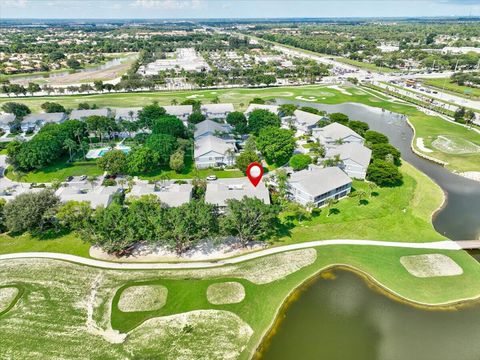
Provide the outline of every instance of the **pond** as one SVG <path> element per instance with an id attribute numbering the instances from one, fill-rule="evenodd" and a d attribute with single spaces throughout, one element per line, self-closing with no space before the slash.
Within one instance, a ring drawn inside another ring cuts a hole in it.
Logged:
<path id="1" fill-rule="evenodd" d="M 480 360 L 480 342 L 478 338 L 480 331 L 480 303 L 459 309 L 442 310 L 422 309 L 394 300 L 377 290 L 355 273 L 344 270 L 329 271 L 328 276 L 316 278 L 300 291 L 301 295 L 280 316 L 281 322 L 275 329 L 275 335 L 264 342 L 263 354 L 258 353 L 254 358 L 265 360 L 448 360 Z"/>
<path id="2" fill-rule="evenodd" d="M 361 104 L 349 103 L 334 105 L 319 104 L 308 102 L 277 100 L 277 103 L 294 103 L 298 105 L 314 107 L 329 112 L 340 112 L 348 115 L 351 119 L 363 121 L 369 124 L 371 129 L 386 134 L 389 138 L 391 143 L 401 151 L 403 159 L 411 164 L 434 180 L 443 190 L 447 196 L 447 201 L 442 209 L 435 214 L 433 221 L 433 225 L 438 232 L 453 240 L 471 240 L 480 238 L 480 183 L 451 173 L 448 169 L 422 158 L 413 153 L 410 147 L 413 132 L 402 115 L 393 113 L 376 108 L 368 107 Z"/>

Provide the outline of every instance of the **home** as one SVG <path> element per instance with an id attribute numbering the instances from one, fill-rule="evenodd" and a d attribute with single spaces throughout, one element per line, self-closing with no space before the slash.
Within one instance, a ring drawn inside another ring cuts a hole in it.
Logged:
<path id="1" fill-rule="evenodd" d="M 222 139 L 212 135 L 207 135 L 195 140 L 194 147 L 194 159 L 197 168 L 204 168 L 224 166 L 230 166 L 234 164 L 237 150 L 234 140 Z"/>
<path id="2" fill-rule="evenodd" d="M 2 132 L 9 132 L 10 130 L 10 123 L 14 121 L 16 118 L 17 117 L 13 114 L 7 113 L 2 113 L 4 114 L 0 114 L 0 129 L 4 131 Z"/>
<path id="3" fill-rule="evenodd" d="M 170 207 L 176 207 L 189 202 L 192 198 L 192 192 L 193 186 L 190 184 L 176 184 L 172 182 L 168 182 L 164 184 L 156 183 L 157 184 L 152 184 L 147 181 L 136 181 L 129 193 L 125 196 L 130 199 L 147 195 L 154 195 L 163 203 Z"/>
<path id="4" fill-rule="evenodd" d="M 305 206 L 309 204 L 313 204 L 318 207 L 325 205 L 331 199 L 339 199 L 345 197 L 351 192 L 352 181 L 343 170 L 337 167 L 322 168 L 312 165 L 307 169 L 291 174 L 288 183 L 290 197 L 295 201 Z"/>
<path id="5" fill-rule="evenodd" d="M 73 201 L 89 201 L 91 208 L 96 208 L 99 206 L 107 207 L 113 199 L 114 195 L 122 192 L 122 189 L 118 186 L 98 186 L 93 187 L 88 184 L 80 184 L 71 185 L 65 184 L 54 193 L 59 197 L 62 202 Z"/>
<path id="6" fill-rule="evenodd" d="M 172 115 L 177 117 L 181 120 L 183 121 L 187 121 L 189 116 L 192 114 L 193 110 L 193 106 L 191 105 L 173 105 L 169 106 L 163 106 L 165 109 L 167 114 Z"/>
<path id="7" fill-rule="evenodd" d="M 106 108 L 102 108 L 104 109 L 98 109 L 78 110 L 73 110 L 70 115 L 68 119 L 75 120 L 85 120 L 87 117 L 92 116 L 99 116 L 110 117 L 111 114 L 110 109 Z"/>
<path id="8" fill-rule="evenodd" d="M 312 128 L 312 136 L 318 139 L 322 144 L 326 146 L 345 143 L 351 143 L 353 142 L 363 144 L 365 139 L 348 127 L 335 122 L 321 128 Z"/>
<path id="9" fill-rule="evenodd" d="M 231 179 L 220 179 L 207 183 L 205 198 L 205 203 L 213 204 L 223 208 L 227 206 L 227 200 L 234 199 L 240 200 L 245 197 L 261 199 L 266 204 L 270 204 L 269 191 L 263 182 L 260 182 L 256 187 L 246 178 L 233 178 Z"/>
<path id="10" fill-rule="evenodd" d="M 24 117 L 21 124 L 22 131 L 26 132 L 29 131 L 33 131 L 37 128 L 40 128 L 47 124 L 52 123 L 59 124 L 63 122 L 67 119 L 67 115 L 61 111 L 56 113 L 38 113 L 30 114 Z"/>
<path id="11" fill-rule="evenodd" d="M 334 159 L 336 156 L 341 162 L 338 166 L 347 173 L 347 175 L 353 178 L 364 180 L 366 176 L 367 169 L 370 163 L 372 151 L 370 149 L 359 143 L 352 142 L 332 147 L 327 149 L 325 157 L 327 159 Z"/>
<path id="12" fill-rule="evenodd" d="M 229 113 L 233 112 L 235 111 L 232 103 L 225 103 L 223 104 L 206 104 L 201 106 L 201 111 L 207 118 L 212 119 L 225 119 Z"/>
<path id="13" fill-rule="evenodd" d="M 116 108 L 112 110 L 115 112 L 115 119 L 117 122 L 124 121 L 137 121 L 138 119 L 138 112 L 143 108 L 137 107 L 133 108 Z"/>
<path id="14" fill-rule="evenodd" d="M 294 112 L 292 119 L 292 124 L 299 130 L 304 132 L 308 132 L 315 128 L 320 120 L 327 119 L 319 115 L 297 109 Z"/>
<path id="15" fill-rule="evenodd" d="M 279 111 L 279 106 L 275 105 L 261 104 L 250 104 L 245 112 L 245 116 L 249 117 L 248 116 L 252 111 L 261 109 L 263 110 L 267 110 L 277 115 L 278 115 Z"/>
<path id="16" fill-rule="evenodd" d="M 215 121 L 209 120 L 204 120 L 195 126 L 194 138 L 195 140 L 205 136 L 211 135 L 222 138 L 223 137 L 231 137 L 227 136 L 232 132 L 233 128 L 229 125 L 224 123 L 219 123 Z"/>

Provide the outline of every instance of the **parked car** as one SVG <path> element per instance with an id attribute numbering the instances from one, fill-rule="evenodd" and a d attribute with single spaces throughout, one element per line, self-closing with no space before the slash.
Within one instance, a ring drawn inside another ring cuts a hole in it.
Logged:
<path id="1" fill-rule="evenodd" d="M 81 175 L 83 176 L 80 176 L 79 180 L 81 181 L 85 181 L 87 178 L 87 176 L 85 175 Z"/>
<path id="2" fill-rule="evenodd" d="M 73 176 L 69 176 L 66 178 L 66 182 L 69 182 L 73 180 Z"/>
<path id="3" fill-rule="evenodd" d="M 210 175 L 206 177 L 207 182 L 208 181 L 212 181 L 217 180 L 217 176 L 215 175 Z"/>

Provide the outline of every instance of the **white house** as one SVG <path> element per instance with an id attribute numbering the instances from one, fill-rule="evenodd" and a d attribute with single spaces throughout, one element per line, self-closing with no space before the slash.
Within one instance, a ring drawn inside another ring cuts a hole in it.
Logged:
<path id="1" fill-rule="evenodd" d="M 195 125 L 194 140 L 198 139 L 204 136 L 213 135 L 219 137 L 223 137 L 223 136 L 231 133 L 233 129 L 229 124 L 219 123 L 215 121 L 209 120 L 205 120 Z"/>
<path id="2" fill-rule="evenodd" d="M 346 196 L 351 190 L 352 180 L 340 168 L 336 167 L 321 168 L 316 166 L 310 166 L 308 169 L 293 173 L 288 180 L 290 197 L 295 201 L 305 206 L 310 203 L 314 204 L 318 207 L 325 205 L 329 199 L 339 199 Z"/>
<path id="3" fill-rule="evenodd" d="M 115 112 L 115 119 L 117 122 L 122 120 L 129 121 L 137 121 L 138 119 L 138 112 L 143 108 L 137 107 L 135 108 L 116 108 L 112 110 Z"/>
<path id="4" fill-rule="evenodd" d="M 206 168 L 227 165 L 233 165 L 235 161 L 235 156 L 236 148 L 234 140 L 225 140 L 212 135 L 207 135 L 195 140 L 194 147 L 194 159 L 197 168 Z"/>
<path id="5" fill-rule="evenodd" d="M 177 117 L 183 121 L 187 121 L 189 116 L 192 114 L 193 110 L 193 106 L 191 105 L 172 105 L 170 106 L 163 106 L 165 109 L 167 114 L 172 115 Z"/>
<path id="6" fill-rule="evenodd" d="M 312 136 L 320 140 L 321 143 L 326 146 L 341 143 L 351 143 L 353 142 L 363 144 L 365 139 L 348 127 L 335 122 L 321 128 L 312 128 Z"/>
<path id="7" fill-rule="evenodd" d="M 223 207 L 227 206 L 227 200 L 232 199 L 242 200 L 245 197 L 253 198 L 257 198 L 261 200 L 266 204 L 270 204 L 269 191 L 263 182 L 260 182 L 257 187 L 253 186 L 247 178 L 233 178 L 229 179 L 220 179 L 207 183 L 207 186 L 205 196 L 205 202 L 208 203 Z"/>
<path id="8" fill-rule="evenodd" d="M 77 184 L 73 185 L 61 186 L 55 193 L 62 202 L 73 201 L 89 201 L 92 208 L 96 208 L 101 205 L 105 207 L 109 205 L 113 199 L 114 195 L 123 191 L 119 186 L 97 186 L 92 189 L 91 185 L 83 184 Z"/>
<path id="9" fill-rule="evenodd" d="M 277 115 L 278 115 L 279 110 L 279 106 L 278 105 L 260 104 L 249 104 L 249 105 L 246 111 L 245 110 L 245 114 L 248 118 L 248 116 L 252 111 L 260 109 L 265 110 L 267 110 Z"/>
<path id="10" fill-rule="evenodd" d="M 59 124 L 63 122 L 67 119 L 67 115 L 61 111 L 56 113 L 38 113 L 30 114 L 24 117 L 21 124 L 22 131 L 27 132 L 25 131 L 31 130 L 32 132 L 36 128 L 40 128 L 49 123 L 54 123 Z"/>
<path id="11" fill-rule="evenodd" d="M 192 190 L 193 186 L 190 184 L 176 184 L 171 182 L 164 184 L 151 184 L 146 181 L 136 181 L 131 190 L 126 196 L 127 198 L 140 197 L 146 195 L 154 195 L 163 203 L 171 207 L 176 207 L 189 202 L 192 197 Z"/>
<path id="12" fill-rule="evenodd" d="M 68 119 L 75 120 L 85 120 L 87 117 L 92 116 L 101 116 L 110 117 L 111 114 L 110 109 L 106 108 L 101 108 L 103 109 L 98 109 L 78 110 L 73 110 L 70 115 Z"/>
<path id="13" fill-rule="evenodd" d="M 201 111 L 207 118 L 212 119 L 225 119 L 229 113 L 233 112 L 235 111 L 232 103 L 224 103 L 222 104 L 206 104 L 201 106 Z"/>
<path id="14" fill-rule="evenodd" d="M 7 113 L 3 113 L 5 114 L 0 114 L 0 129 L 1 129 L 5 132 L 11 131 L 10 130 L 10 125 L 8 125 L 16 119 L 16 116 L 13 114 Z"/>
<path id="15" fill-rule="evenodd" d="M 325 118 L 319 115 L 297 109 L 294 112 L 293 121 L 293 125 L 299 130 L 306 132 L 310 131 L 316 127 L 318 122 Z"/>
<path id="16" fill-rule="evenodd" d="M 338 166 L 347 173 L 347 175 L 353 178 L 364 180 L 366 175 L 367 169 L 371 159 L 372 150 L 359 143 L 352 142 L 328 148 L 326 152 L 325 158 L 331 159 L 338 156 L 341 162 Z"/>

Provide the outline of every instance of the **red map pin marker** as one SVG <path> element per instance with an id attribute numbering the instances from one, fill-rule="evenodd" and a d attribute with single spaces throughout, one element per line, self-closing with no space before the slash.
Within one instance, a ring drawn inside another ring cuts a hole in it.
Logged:
<path id="1" fill-rule="evenodd" d="M 253 162 L 248 165 L 246 173 L 248 178 L 255 187 L 258 185 L 262 178 L 264 172 L 263 167 L 260 163 L 256 162 Z"/>

